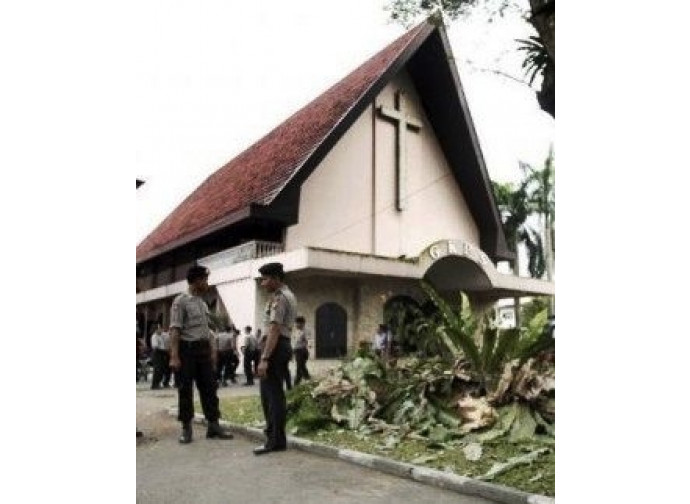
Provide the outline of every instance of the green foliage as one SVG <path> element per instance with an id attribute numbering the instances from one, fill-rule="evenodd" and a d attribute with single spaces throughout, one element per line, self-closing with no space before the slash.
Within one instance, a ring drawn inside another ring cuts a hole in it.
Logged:
<path id="1" fill-rule="evenodd" d="M 525 227 L 520 231 L 519 236 L 520 241 L 524 244 L 527 250 L 528 264 L 528 271 L 532 278 L 542 278 L 546 270 L 543 240 L 538 232 L 531 228 Z"/>
<path id="2" fill-rule="evenodd" d="M 528 323 L 540 312 L 548 309 L 549 305 L 549 300 L 545 297 L 534 297 L 529 301 L 521 303 L 521 320 L 525 321 Z"/>
<path id="3" fill-rule="evenodd" d="M 456 311 L 426 282 L 422 281 L 421 286 L 439 311 L 442 321 L 436 329 L 436 335 L 445 346 L 448 353 L 455 357 L 462 351 L 474 363 L 479 362 L 480 358 L 477 347 L 472 339 L 477 329 L 477 322 L 471 315 L 468 298 L 464 293 L 460 292 L 460 308 Z"/>
<path id="4" fill-rule="evenodd" d="M 293 429 L 298 428 L 300 432 L 305 432 L 317 430 L 327 427 L 332 421 L 331 415 L 329 409 L 330 404 L 325 401 L 320 401 L 313 397 L 312 393 L 316 384 L 313 382 L 306 382 L 290 389 L 286 395 L 287 403 L 288 427 Z"/>
<path id="5" fill-rule="evenodd" d="M 393 335 L 394 339 L 401 347 L 403 352 L 413 352 L 420 349 L 420 341 L 417 336 L 419 330 L 418 323 L 423 314 L 420 308 L 413 303 L 400 300 L 391 302 L 386 308 L 384 315 L 384 320 Z"/>
<path id="6" fill-rule="evenodd" d="M 389 4 L 385 9 L 390 12 L 391 19 L 400 23 L 404 26 L 408 27 L 424 15 L 442 14 L 452 20 L 467 16 L 479 8 L 489 15 L 489 22 L 493 21 L 495 16 L 503 17 L 508 10 L 519 10 L 512 0 L 390 0 Z"/>
<path id="7" fill-rule="evenodd" d="M 523 69 L 524 69 L 529 80 L 529 84 L 532 85 L 536 77 L 543 75 L 550 58 L 542 41 L 538 36 L 530 36 L 528 40 L 522 39 L 515 40 L 519 43 L 518 51 L 524 51 L 526 54 L 525 59 L 522 64 Z"/>
<path id="8" fill-rule="evenodd" d="M 536 168 L 527 163 L 520 162 L 520 167 L 523 172 L 525 188 L 527 193 L 528 204 L 531 211 L 539 214 L 551 221 L 555 221 L 555 161 L 553 149 L 551 149 L 546 159 L 542 168 Z"/>
<path id="9" fill-rule="evenodd" d="M 515 189 L 511 183 L 499 183 L 492 180 L 492 185 L 497 205 L 502 215 L 504 229 L 509 247 L 513 252 L 517 252 L 516 247 L 517 243 L 521 240 L 521 231 L 526 227 L 525 223 L 530 213 L 527 203 L 527 195 L 525 185 L 521 184 Z"/>
<path id="10" fill-rule="evenodd" d="M 550 333 L 545 330 L 548 317 L 548 309 L 544 308 L 529 320 L 523 329 L 523 336 L 520 341 L 516 357 L 520 359 L 518 364 L 523 364 L 528 359 L 555 347 L 555 342 Z"/>
<path id="11" fill-rule="evenodd" d="M 546 263 L 549 256 L 553 262 L 555 255 L 554 247 L 555 241 L 555 166 L 553 149 L 551 149 L 542 168 L 538 169 L 526 163 L 519 163 L 524 175 L 523 183 L 527 196 L 527 204 L 530 212 L 539 216 L 541 223 L 540 232 L 531 234 L 529 238 L 525 237 L 527 246 L 541 250 L 541 260 Z M 546 264 L 534 264 L 535 269 L 546 269 Z M 542 244 L 542 239 L 548 238 L 549 245 Z"/>
<path id="12" fill-rule="evenodd" d="M 443 324 L 443 314 L 431 303 L 421 307 L 415 303 L 400 300 L 391 302 L 386 308 L 384 319 L 391 331 L 394 339 L 400 346 L 403 353 L 408 354 L 413 353 L 418 356 L 444 356 L 447 360 L 452 362 L 457 352 L 449 351 L 448 346 L 444 344 L 438 334 L 439 327 Z"/>
<path id="13" fill-rule="evenodd" d="M 461 292 L 461 308 L 455 311 L 427 282 L 422 282 L 422 287 L 443 316 L 443 322 L 437 329 L 437 335 L 440 342 L 444 343 L 448 352 L 456 358 L 462 354 L 470 364 L 470 371 L 488 392 L 492 392 L 497 385 L 505 364 L 516 358 L 522 364 L 548 347 L 550 339 L 543 336 L 543 329 L 546 322 L 546 311 L 541 313 L 529 322 L 526 330 L 514 329 L 500 330 L 491 321 L 490 317 L 487 313 L 479 320 L 472 313 L 467 296 Z"/>

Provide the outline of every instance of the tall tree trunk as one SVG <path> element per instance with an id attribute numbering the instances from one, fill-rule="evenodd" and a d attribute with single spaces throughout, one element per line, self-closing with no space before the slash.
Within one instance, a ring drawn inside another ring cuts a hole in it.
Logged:
<path id="1" fill-rule="evenodd" d="M 552 282 L 555 280 L 554 275 L 554 245 L 552 242 L 552 228 L 551 217 L 547 214 L 545 217 L 545 235 L 544 239 L 545 249 L 545 256 L 547 279 Z M 553 315 L 555 310 L 554 301 L 555 301 L 553 295 L 549 301 L 549 315 Z"/>
<path id="2" fill-rule="evenodd" d="M 537 94 L 537 98 L 541 108 L 555 118 L 555 0 L 530 0 L 531 15 L 529 21 L 537 32 L 543 44 L 550 59 L 545 68 L 543 78 L 541 90 Z"/>

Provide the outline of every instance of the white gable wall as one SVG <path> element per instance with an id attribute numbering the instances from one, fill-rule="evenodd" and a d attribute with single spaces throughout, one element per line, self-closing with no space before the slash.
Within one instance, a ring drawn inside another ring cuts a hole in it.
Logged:
<path id="1" fill-rule="evenodd" d="M 420 131 L 406 131 L 407 159 L 407 207 L 401 213 L 395 207 L 396 126 L 376 113 L 375 130 L 372 125 L 374 113 L 371 106 L 365 110 L 302 186 L 298 223 L 287 230 L 286 250 L 309 246 L 395 257 L 402 255 L 415 258 L 429 244 L 442 239 L 462 239 L 479 247 L 479 232 L 420 104 L 412 82 L 406 72 L 402 72 L 376 97 L 375 104 L 394 109 L 396 91 L 401 88 L 406 94 L 406 111 L 424 124 Z"/>
<path id="2" fill-rule="evenodd" d="M 286 244 L 286 251 L 308 246 L 367 253 L 372 252 L 372 114 L 369 106 L 331 150 L 303 184 L 301 190 L 298 223 L 287 229 Z"/>

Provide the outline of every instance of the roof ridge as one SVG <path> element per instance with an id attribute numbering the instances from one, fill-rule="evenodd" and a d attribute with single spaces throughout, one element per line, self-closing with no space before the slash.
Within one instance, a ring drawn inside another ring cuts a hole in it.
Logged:
<path id="1" fill-rule="evenodd" d="M 341 115 L 324 136 L 325 139 L 338 127 L 356 105 L 361 97 L 366 95 L 369 90 L 378 82 L 380 78 L 385 72 L 385 67 L 379 74 L 377 78 L 369 83 L 369 84 Z M 427 25 L 429 21 L 425 19 L 414 28 L 409 30 L 386 46 L 386 49 L 414 31 L 414 36 L 410 36 L 409 40 L 399 49 L 393 61 L 399 57 L 416 38 L 423 27 Z M 380 50 L 354 69 L 344 77 L 330 87 L 311 102 L 300 109 L 296 114 L 345 81 L 373 59 L 377 57 L 384 50 Z M 270 203 L 287 185 L 297 174 L 297 169 L 285 180 L 278 190 L 274 190 L 266 200 L 266 204 Z M 321 143 L 318 143 L 313 146 L 308 155 L 303 158 L 299 164 L 303 165 L 306 160 L 317 150 Z"/>

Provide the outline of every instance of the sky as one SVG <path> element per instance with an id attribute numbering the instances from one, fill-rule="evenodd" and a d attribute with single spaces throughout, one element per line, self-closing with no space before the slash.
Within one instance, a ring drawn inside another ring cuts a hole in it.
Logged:
<path id="1" fill-rule="evenodd" d="M 133 62 L 136 88 L 131 109 L 137 111 L 131 133 L 135 141 L 134 169 L 136 177 L 145 180 L 136 197 L 136 243 L 140 243 L 168 214 L 206 178 L 404 32 L 406 28 L 390 21 L 386 0 L 304 0 L 289 2 L 269 0 L 260 2 L 145 2 L 138 9 L 138 21 L 128 35 L 137 48 L 137 59 Z M 531 33 L 529 26 L 512 15 L 487 23 L 486 16 L 480 14 L 449 23 L 449 38 L 491 179 L 505 182 L 519 180 L 518 159 L 540 166 L 554 137 L 554 120 L 539 109 L 534 93 L 525 85 L 491 72 L 496 69 L 522 79 L 519 52 L 514 51 L 516 38 L 527 38 Z"/>

